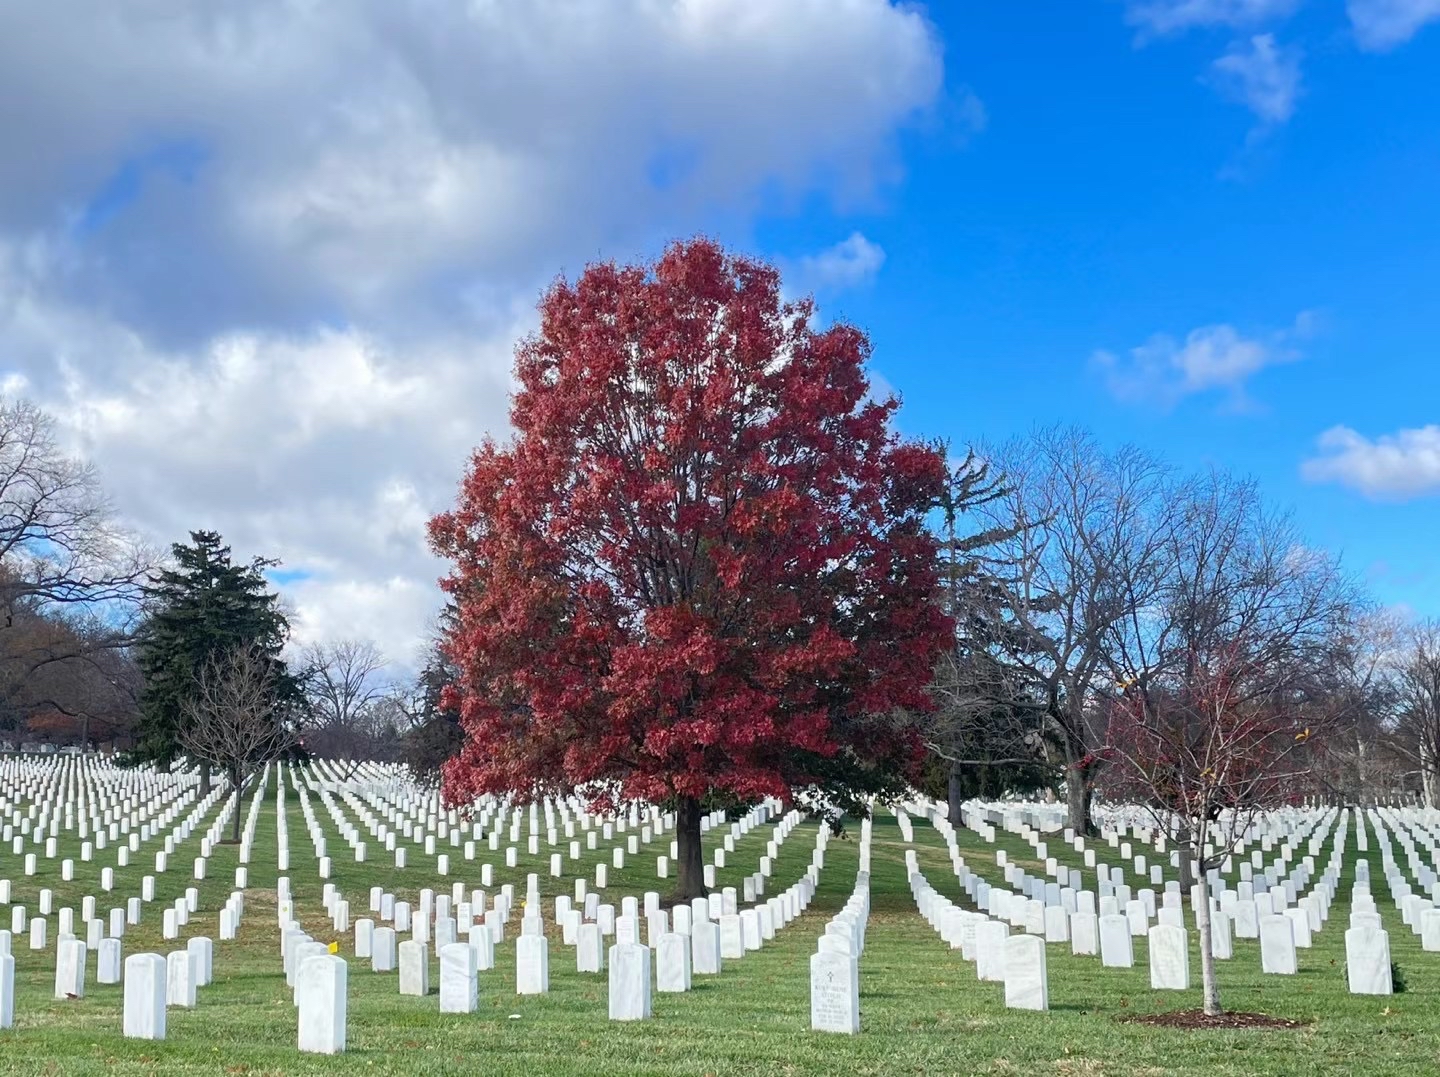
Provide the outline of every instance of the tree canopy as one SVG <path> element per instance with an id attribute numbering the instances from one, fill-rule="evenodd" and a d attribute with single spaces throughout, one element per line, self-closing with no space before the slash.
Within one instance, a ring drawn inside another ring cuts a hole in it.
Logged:
<path id="1" fill-rule="evenodd" d="M 266 681 L 275 698 L 274 712 L 290 721 L 303 704 L 304 696 L 299 680 L 287 670 L 281 652 L 289 635 L 289 624 L 262 572 L 278 562 L 257 557 L 247 564 L 232 563 L 230 548 L 215 531 L 190 531 L 191 546 L 179 543 L 172 545 L 173 566 L 153 575 L 146 589 L 147 613 L 141 627 L 138 660 L 145 679 L 136 756 L 166 766 L 185 753 L 182 732 L 187 723 L 187 702 L 194 698 L 202 672 L 236 647 L 249 648 L 272 669 Z"/>
<path id="2" fill-rule="evenodd" d="M 595 800 L 645 797 L 680 809 L 680 893 L 698 893 L 700 802 L 744 802 L 811 789 L 838 807 L 857 809 L 865 792 L 892 789 L 921 759 L 919 740 L 891 715 L 899 708 L 928 709 L 930 669 L 952 634 L 938 595 L 937 544 L 925 523 L 946 482 L 944 458 L 931 446 L 898 438 L 891 425 L 898 401 L 873 399 L 864 369 L 871 345 L 861 330 L 841 323 L 818 329 L 810 301 L 782 302 L 778 272 L 702 239 L 674 245 L 651 267 L 592 264 L 574 284 L 558 280 L 540 302 L 541 329 L 518 348 L 511 444 L 484 443 L 474 454 L 455 509 L 431 521 L 432 546 L 455 565 L 443 585 L 457 607 L 446 646 L 460 673 L 454 690 L 467 741 L 445 770 L 445 792 L 458 802 L 489 791 L 527 798 L 582 789 Z"/>

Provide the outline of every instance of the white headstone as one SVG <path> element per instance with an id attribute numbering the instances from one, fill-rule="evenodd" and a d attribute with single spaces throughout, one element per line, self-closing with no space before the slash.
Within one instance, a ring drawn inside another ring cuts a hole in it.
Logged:
<path id="1" fill-rule="evenodd" d="M 152 952 L 131 955 L 125 962 L 123 1002 L 123 1035 L 128 1038 L 159 1040 L 165 1039 L 168 971 L 166 958 Z"/>
<path id="2" fill-rule="evenodd" d="M 1188 934 L 1184 928 L 1161 923 L 1148 931 L 1148 944 L 1151 988 L 1155 990 L 1188 990 L 1190 986 L 1188 955 Z"/>
<path id="3" fill-rule="evenodd" d="M 543 935 L 522 935 L 516 941 L 516 958 L 517 994 L 523 995 L 548 993 L 549 988 L 548 965 L 548 942 Z"/>
<path id="4" fill-rule="evenodd" d="M 308 957 L 301 963 L 296 975 L 296 1000 L 298 1011 L 298 1047 L 301 1052 L 328 1054 L 342 1053 L 346 1047 L 348 966 L 338 957 L 327 953 Z"/>
<path id="5" fill-rule="evenodd" d="M 1291 919 L 1283 915 L 1270 914 L 1259 918 L 1259 933 L 1261 948 L 1263 973 L 1291 975 L 1296 974 L 1298 970 L 1292 923 Z"/>
<path id="6" fill-rule="evenodd" d="M 650 948 L 637 943 L 617 943 L 608 950 L 608 1011 L 610 1020 L 622 1021 L 641 1020 L 651 1017 L 651 981 Z"/>
<path id="7" fill-rule="evenodd" d="M 1388 935 L 1383 929 L 1369 926 L 1349 928 L 1345 933 L 1347 978 L 1350 994 L 1363 994 L 1386 995 L 1393 993 L 1393 986 Z"/>
<path id="8" fill-rule="evenodd" d="M 823 950 L 810 958 L 811 988 L 811 1026 L 812 1030 L 856 1034 L 859 1030 L 858 962 L 851 954 Z"/>
<path id="9" fill-rule="evenodd" d="M 692 979 L 691 940 L 689 936 L 674 932 L 667 932 L 658 937 L 656 949 L 656 987 L 658 992 L 685 992 L 690 990 Z"/>
<path id="10" fill-rule="evenodd" d="M 399 993 L 403 995 L 420 996 L 427 996 L 429 992 L 429 955 L 426 943 L 412 939 L 400 943 L 398 948 L 399 968 Z"/>
<path id="11" fill-rule="evenodd" d="M 1045 944 L 1041 938 L 1028 934 L 1010 936 L 1006 941 L 1004 950 L 1005 970 L 1005 1001 L 1007 1008 L 1048 1011 L 1048 983 Z"/>
<path id="12" fill-rule="evenodd" d="M 475 953 L 469 942 L 456 942 L 444 946 L 440 952 L 440 1013 L 470 1013 L 476 1010 L 478 1002 L 477 965 Z"/>
<path id="13" fill-rule="evenodd" d="M 722 957 L 720 943 L 720 929 L 718 924 L 708 919 L 697 919 L 692 924 L 691 934 L 692 972 L 696 975 L 715 975 L 720 973 L 722 968 Z"/>

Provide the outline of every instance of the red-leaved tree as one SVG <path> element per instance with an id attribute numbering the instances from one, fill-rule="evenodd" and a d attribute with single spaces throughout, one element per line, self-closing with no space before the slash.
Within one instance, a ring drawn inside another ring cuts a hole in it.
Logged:
<path id="1" fill-rule="evenodd" d="M 1305 701 L 1305 692 L 1276 665 L 1244 656 L 1249 650 L 1234 644 L 1188 664 L 1186 675 L 1139 690 L 1129 689 L 1108 705 L 1107 744 L 1097 755 L 1107 761 L 1101 785 L 1113 799 L 1146 806 L 1163 832 L 1171 833 L 1177 817 L 1185 823 L 1181 853 L 1197 865 L 1194 911 L 1199 929 L 1205 1014 L 1222 1013 L 1213 954 L 1208 871 L 1221 865 L 1263 813 L 1300 802 L 1310 790 L 1311 748 L 1323 717 Z"/>
<path id="2" fill-rule="evenodd" d="M 593 264 L 573 283 L 559 279 L 542 298 L 540 330 L 518 346 L 510 444 L 484 443 L 474 454 L 455 509 L 430 521 L 431 545 L 455 566 L 443 583 L 457 611 L 444 646 L 460 673 L 447 698 L 459 708 L 466 742 L 444 770 L 444 791 L 452 804 L 489 792 L 525 800 L 579 792 L 597 809 L 640 798 L 668 805 L 677 813 L 677 899 L 704 893 L 700 822 L 705 807 L 745 804 L 767 796 L 822 795 L 835 810 L 856 810 L 866 793 L 894 791 L 919 758 L 919 746 L 890 716 L 900 708 L 925 709 L 931 668 L 951 635 L 937 599 L 937 546 L 924 523 L 945 482 L 944 461 L 934 448 L 899 439 L 890 426 L 897 402 L 871 399 L 864 369 L 870 341 L 852 325 L 815 328 L 811 302 L 782 303 L 777 271 L 700 239 L 672 245 L 652 267 Z"/>

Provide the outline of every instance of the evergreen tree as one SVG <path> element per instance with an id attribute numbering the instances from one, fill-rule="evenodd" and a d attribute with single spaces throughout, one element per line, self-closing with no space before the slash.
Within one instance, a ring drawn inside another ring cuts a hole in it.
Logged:
<path id="1" fill-rule="evenodd" d="M 184 753 L 180 734 L 185 718 L 185 702 L 193 697 L 202 669 L 239 645 L 253 647 L 272 666 L 276 721 L 296 721 L 305 704 L 301 682 L 287 670 L 280 654 L 289 634 L 289 624 L 262 572 L 280 562 L 256 557 L 248 564 L 233 564 L 230 550 L 216 531 L 190 531 L 191 545 L 173 544 L 174 567 L 155 574 L 146 588 L 147 615 L 140 632 L 139 664 L 145 679 L 136 757 L 166 767 Z"/>

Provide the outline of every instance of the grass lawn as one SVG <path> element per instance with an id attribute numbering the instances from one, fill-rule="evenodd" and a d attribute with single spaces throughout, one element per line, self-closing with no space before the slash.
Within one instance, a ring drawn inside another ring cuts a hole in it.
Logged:
<path id="1" fill-rule="evenodd" d="M 1307 1021 L 1300 1031 L 1178 1031 L 1127 1023 L 1126 1016 L 1200 1006 L 1199 958 L 1193 944 L 1190 992 L 1150 991 L 1143 940 L 1137 940 L 1134 969 L 1104 969 L 1097 958 L 1073 958 L 1067 944 L 1048 947 L 1050 1013 L 1006 1011 L 1000 984 L 983 983 L 918 914 L 904 877 L 905 842 L 888 812 L 875 821 L 872 855 L 872 911 L 860 973 L 862 1033 L 854 1038 L 809 1032 L 808 960 L 821 931 L 855 886 L 858 829 L 831 842 L 818 892 L 808 912 L 759 951 L 726 965 L 721 977 L 699 977 L 688 995 L 656 995 L 653 1021 L 621 1025 L 607 1022 L 605 977 L 575 973 L 574 952 L 551 933 L 551 993 L 516 997 L 513 917 L 493 971 L 481 972 L 479 1014 L 440 1015 L 437 998 L 399 997 L 397 975 L 372 973 L 368 961 L 350 964 L 348 1052 L 338 1057 L 301 1056 L 295 1048 L 296 1014 L 280 966 L 275 910 L 276 848 L 273 778 L 256 831 L 245 917 L 237 941 L 219 943 L 216 918 L 233 878 L 237 849 L 218 847 L 202 884 L 188 878 L 204 825 L 176 851 L 140 926 L 127 929 L 123 953 L 177 950 L 191 934 L 215 937 L 214 979 L 194 1011 L 170 1010 L 164 1043 L 125 1040 L 120 1033 L 121 987 L 95 985 L 93 956 L 84 1000 L 53 1000 L 55 917 L 50 917 L 50 948 L 32 954 L 25 936 L 12 940 L 17 967 L 16 1028 L 0 1033 L 0 1074 L 222 1073 L 226 1074 L 419 1073 L 550 1075 L 575 1074 L 1425 1074 L 1440 1071 L 1440 955 L 1426 955 L 1389 900 L 1372 844 L 1372 884 L 1409 990 L 1390 998 L 1349 996 L 1345 984 L 1343 935 L 1352 874 L 1349 862 L 1331 916 L 1293 977 L 1262 976 L 1257 942 L 1236 939 L 1234 960 L 1221 963 L 1222 1000 L 1227 1006 Z M 526 871 L 539 871 L 546 898 L 573 891 L 574 876 L 548 878 L 548 847 L 510 869 L 482 844 L 471 864 L 450 847 L 451 875 L 437 878 L 433 859 L 411 845 L 410 868 L 398 873 L 372 840 L 370 861 L 355 865 L 326 810 L 311 796 L 336 866 L 332 879 L 363 917 L 370 885 L 381 885 L 412 902 L 423 885 L 446 889 L 456 879 L 478 889 L 481 862 L 495 863 L 495 883 L 512 882 L 523 896 Z M 40 886 L 54 889 L 57 909 L 94 893 L 100 917 L 139 891 L 160 839 L 142 846 L 109 895 L 98 888 L 100 866 L 114 863 L 113 846 L 77 868 L 74 883 L 59 882 L 59 861 L 41 860 L 41 875 L 26 878 L 7 844 L 0 852 L 0 876 L 12 879 L 12 902 L 35 910 Z M 306 930 L 329 941 L 316 863 L 295 792 L 286 801 L 291 850 L 289 875 Z M 929 883 L 954 900 L 963 898 L 938 831 L 916 818 L 913 844 Z M 668 852 L 668 833 L 612 873 L 605 900 L 666 886 L 654 877 L 654 856 Z M 788 887 L 808 866 L 816 829 L 805 823 L 781 847 L 769 893 Z M 159 939 L 160 910 L 190 884 L 201 887 L 201 906 L 178 942 Z M 764 825 L 742 839 L 719 874 L 724 886 L 755 870 L 772 828 Z M 968 830 L 961 835 L 962 855 L 993 882 L 1002 880 L 990 844 Z M 628 835 L 617 835 L 583 858 L 585 878 Z M 1023 842 L 1003 833 L 998 847 L 1033 856 Z M 79 856 L 73 831 L 61 841 L 61 856 Z M 343 957 L 352 955 L 349 937 L 339 940 Z M 1352 824 L 1347 862 L 1356 857 Z"/>

